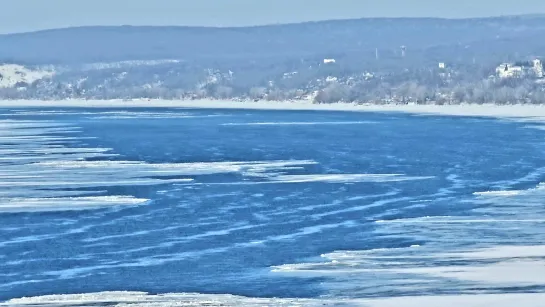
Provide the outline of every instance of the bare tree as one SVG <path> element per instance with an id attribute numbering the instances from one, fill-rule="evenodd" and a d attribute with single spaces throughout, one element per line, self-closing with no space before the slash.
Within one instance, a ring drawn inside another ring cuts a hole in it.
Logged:
<path id="1" fill-rule="evenodd" d="M 335 102 L 348 101 L 349 89 L 345 86 L 336 82 L 330 84 L 322 90 L 318 92 L 318 94 L 315 98 L 315 102 L 320 103 L 333 103 Z"/>

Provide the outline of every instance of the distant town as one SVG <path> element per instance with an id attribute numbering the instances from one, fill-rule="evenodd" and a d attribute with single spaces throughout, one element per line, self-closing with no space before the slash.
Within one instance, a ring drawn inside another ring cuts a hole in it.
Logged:
<path id="1" fill-rule="evenodd" d="M 39 99 L 46 100 L 69 99 L 178 99 L 267 100 L 276 101 L 305 100 L 317 103 L 426 104 L 492 103 L 503 104 L 545 104 L 545 87 L 543 59 L 545 52 L 545 40 L 536 39 L 545 35 L 545 16 L 514 16 L 463 20 L 414 18 L 410 19 L 359 19 L 230 29 L 177 27 L 83 27 L 13 35 L 0 35 L 0 99 Z M 54 48 L 68 43 L 70 48 Z"/>
<path id="2" fill-rule="evenodd" d="M 332 103 L 339 102 L 389 104 L 425 104 L 490 103 L 510 104 L 521 103 L 545 103 L 545 83 L 543 62 L 538 58 L 501 64 L 479 71 L 451 67 L 448 62 L 438 62 L 435 67 L 401 70 L 397 72 L 363 71 L 348 74 L 342 71 L 342 62 L 333 58 L 325 58 L 319 62 L 311 64 L 303 71 L 298 70 L 282 72 L 272 76 L 265 84 L 251 83 L 241 86 L 237 72 L 230 70 L 225 71 L 211 68 L 192 73 L 190 84 L 182 65 L 175 60 L 155 61 L 137 61 L 91 64 L 75 69 L 54 66 L 30 67 L 14 64 L 0 65 L 0 99 L 134 99 L 138 98 L 161 99 L 187 99 L 282 100 L 311 100 L 316 103 Z"/>

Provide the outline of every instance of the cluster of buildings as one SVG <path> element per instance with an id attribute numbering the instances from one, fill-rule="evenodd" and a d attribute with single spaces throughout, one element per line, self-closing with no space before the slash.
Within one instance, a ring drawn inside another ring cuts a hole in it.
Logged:
<path id="1" fill-rule="evenodd" d="M 535 59 L 527 62 L 511 63 L 503 63 L 496 68 L 496 74 L 498 77 L 503 79 L 508 78 L 514 78 L 531 77 L 539 79 L 543 78 L 545 75 L 542 61 L 539 59 Z"/>

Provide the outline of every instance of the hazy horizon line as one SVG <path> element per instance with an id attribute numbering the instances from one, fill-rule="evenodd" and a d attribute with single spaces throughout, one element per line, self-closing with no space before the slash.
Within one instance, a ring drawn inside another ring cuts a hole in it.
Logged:
<path id="1" fill-rule="evenodd" d="M 435 17 L 431 16 L 411 17 L 404 17 L 400 16 L 396 17 L 383 16 L 373 17 L 349 18 L 339 18 L 323 19 L 309 20 L 297 22 L 275 23 L 256 24 L 250 25 L 231 26 L 181 25 L 160 25 L 116 24 L 107 24 L 85 25 L 71 26 L 51 28 L 30 31 L 12 32 L 0 32 L 0 36 L 28 34 L 64 30 L 70 29 L 87 28 L 130 27 L 145 27 L 149 28 L 152 27 L 159 28 L 163 27 L 178 28 L 214 29 L 232 29 L 251 28 L 268 27 L 305 24 L 313 23 L 356 20 L 382 20 L 387 19 L 410 20 L 426 19 L 437 20 L 476 20 L 483 19 L 506 18 L 545 18 L 545 13 L 535 13 L 533 14 L 496 15 L 477 17 Z"/>

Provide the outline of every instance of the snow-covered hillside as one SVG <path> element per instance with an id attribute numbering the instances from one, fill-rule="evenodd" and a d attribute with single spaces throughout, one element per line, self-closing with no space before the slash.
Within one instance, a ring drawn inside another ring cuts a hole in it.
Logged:
<path id="1" fill-rule="evenodd" d="M 4 64 L 0 66 L 0 88 L 8 88 L 15 87 L 19 83 L 25 83 L 29 84 L 37 80 L 51 77 L 56 73 L 52 70 L 38 69 L 31 69 L 21 65 L 13 64 Z"/>
<path id="2" fill-rule="evenodd" d="M 160 60 L 140 60 L 126 61 L 108 62 L 104 62 L 85 64 L 80 68 L 82 71 L 93 70 L 109 69 L 124 68 L 131 68 L 141 66 L 156 66 L 166 64 L 177 64 L 182 62 L 181 60 L 171 59 L 162 59 Z"/>

